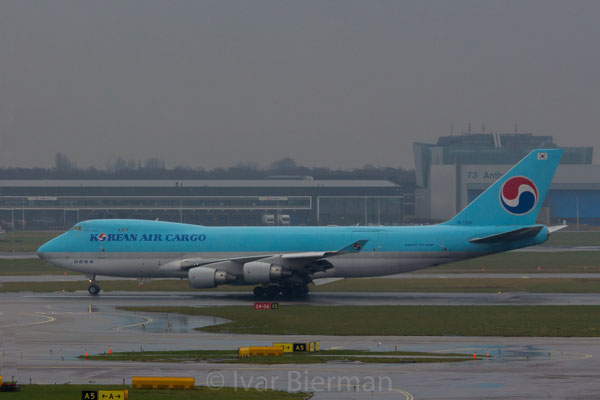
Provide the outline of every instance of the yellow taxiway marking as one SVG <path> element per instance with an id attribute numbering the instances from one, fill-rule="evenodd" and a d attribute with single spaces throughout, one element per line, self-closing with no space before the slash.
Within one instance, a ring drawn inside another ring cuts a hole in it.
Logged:
<path id="1" fill-rule="evenodd" d="M 400 393 L 404 395 L 406 400 L 414 400 L 414 396 L 410 393 L 406 391 L 400 389 L 392 388 L 390 389 L 393 391 L 395 391 Z"/>
<path id="2" fill-rule="evenodd" d="M 114 327 L 113 330 L 120 330 L 126 328 L 137 326 L 140 326 L 146 323 L 150 323 L 154 320 L 152 318 L 140 315 L 135 315 L 135 317 L 143 318 L 145 320 L 144 321 L 137 323 L 130 324 L 118 327 Z"/>
<path id="3" fill-rule="evenodd" d="M 587 359 L 592 358 L 592 354 L 583 353 L 569 352 L 562 352 L 560 353 L 568 354 L 572 354 L 577 356 L 579 356 L 574 359 Z"/>
<path id="4" fill-rule="evenodd" d="M 434 353 L 439 352 L 437 353 L 453 352 L 471 350 L 475 350 L 487 348 L 485 346 L 481 346 L 481 347 L 460 348 L 447 349 L 439 350 L 433 350 L 430 352 Z"/>
<path id="5" fill-rule="evenodd" d="M 390 388 L 390 391 L 392 391 L 400 393 L 405 397 L 405 400 L 414 400 L 414 396 L 410 393 L 404 390 L 395 388 Z M 355 385 L 347 384 L 346 386 L 349 388 L 357 388 L 355 387 L 365 388 L 368 386 L 366 385 Z M 340 387 L 340 385 L 337 386 Z"/>
<path id="6" fill-rule="evenodd" d="M 581 353 L 565 351 L 561 351 L 548 349 L 538 350 L 531 353 L 547 354 L 546 353 L 566 355 L 574 355 L 574 357 L 569 359 L 581 360 L 585 359 L 589 359 L 593 357 L 592 354 L 585 353 Z M 488 349 L 486 346 L 480 346 L 482 347 L 460 348 L 449 349 L 439 350 L 433 350 L 432 353 L 437 352 L 441 353 L 454 352 L 464 351 L 469 350 L 473 351 L 474 350 L 479 350 Z M 508 349 L 503 349 L 503 351 L 512 351 L 509 347 Z M 568 358 L 562 358 L 563 360 Z"/>
<path id="7" fill-rule="evenodd" d="M 20 313 L 21 315 L 25 315 L 39 317 L 46 318 L 46 320 L 42 321 L 19 324 L 16 324 L 6 325 L 3 327 L 20 327 L 27 326 L 44 324 L 56 321 L 56 318 L 40 313 Z"/>

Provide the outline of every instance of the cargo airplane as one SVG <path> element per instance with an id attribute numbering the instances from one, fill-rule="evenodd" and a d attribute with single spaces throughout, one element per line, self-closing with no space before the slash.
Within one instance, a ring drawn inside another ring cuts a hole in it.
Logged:
<path id="1" fill-rule="evenodd" d="M 562 154 L 561 149 L 538 149 L 530 153 L 452 219 L 441 224 L 425 226 L 265 227 L 209 227 L 169 222 L 121 219 L 93 220 L 80 222 L 63 234 L 38 248 L 38 256 L 62 268 L 82 272 L 90 276 L 89 294 L 95 295 L 100 292 L 95 275 L 123 277 L 188 279 L 191 288 L 212 288 L 222 284 L 239 285 L 255 285 L 254 294 L 258 297 L 302 297 L 308 293 L 308 284 L 344 278 L 382 276 L 401 273 L 539 244 L 545 242 L 552 231 L 560 228 L 535 224 L 536 219 Z"/>

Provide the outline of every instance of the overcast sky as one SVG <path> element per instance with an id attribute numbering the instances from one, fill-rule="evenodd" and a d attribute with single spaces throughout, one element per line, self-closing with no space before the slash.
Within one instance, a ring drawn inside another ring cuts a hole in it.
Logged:
<path id="1" fill-rule="evenodd" d="M 471 122 L 474 130 L 512 131 L 516 122 L 520 131 L 554 136 L 559 146 L 595 145 L 596 160 L 600 145 L 600 1 L 345 1 L 213 1 L 91 0 L 53 1 L 1 0 L 0 5 L 0 166 L 53 166 L 55 152 L 63 152 L 83 167 L 91 165 L 102 167 L 119 155 L 127 159 L 163 158 L 169 166 L 213 167 L 255 162 L 264 165 L 288 155 L 303 165 L 350 168 L 371 165 L 413 167 L 412 141 L 432 142 L 449 133 L 451 122 L 459 133 Z"/>

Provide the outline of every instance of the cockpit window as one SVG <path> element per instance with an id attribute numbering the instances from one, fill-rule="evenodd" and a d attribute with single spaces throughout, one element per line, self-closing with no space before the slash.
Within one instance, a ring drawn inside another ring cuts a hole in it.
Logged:
<path id="1" fill-rule="evenodd" d="M 81 226 L 78 226 L 76 225 L 72 227 L 68 230 L 76 230 L 81 231 Z"/>

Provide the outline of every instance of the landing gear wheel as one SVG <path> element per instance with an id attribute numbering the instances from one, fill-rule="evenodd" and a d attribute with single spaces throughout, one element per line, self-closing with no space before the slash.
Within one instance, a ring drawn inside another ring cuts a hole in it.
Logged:
<path id="1" fill-rule="evenodd" d="M 253 292 L 255 297 L 260 298 L 266 297 L 265 296 L 265 288 L 261 286 L 258 286 L 254 288 Z"/>
<path id="2" fill-rule="evenodd" d="M 271 285 L 266 288 L 266 294 L 267 298 L 271 299 L 275 299 L 279 294 L 281 291 L 281 287 L 278 285 Z"/>
<path id="3" fill-rule="evenodd" d="M 288 285 L 284 286 L 282 286 L 281 291 L 282 297 L 286 299 L 292 299 L 294 296 L 294 288 Z"/>
<path id="4" fill-rule="evenodd" d="M 91 284 L 88 288 L 89 293 L 94 296 L 99 294 L 100 290 L 101 290 L 99 286 L 95 284 Z"/>
<path id="5" fill-rule="evenodd" d="M 294 297 L 298 298 L 302 298 L 306 297 L 309 291 L 309 290 L 308 286 L 304 285 L 300 286 L 298 286 L 294 287 Z"/>
<path id="6" fill-rule="evenodd" d="M 304 296 L 308 295 L 309 291 L 309 287 L 306 285 L 305 285 L 301 287 L 300 292 L 301 290 L 301 295 Z"/>

